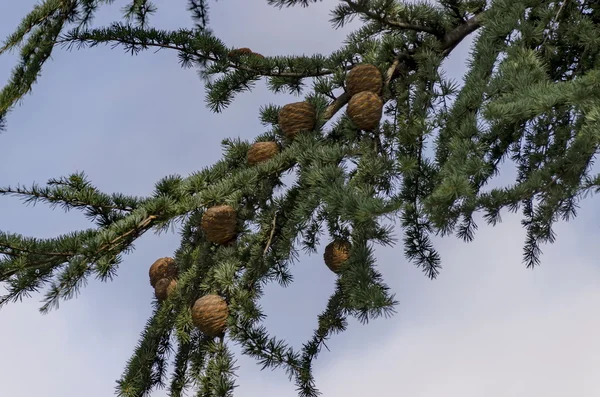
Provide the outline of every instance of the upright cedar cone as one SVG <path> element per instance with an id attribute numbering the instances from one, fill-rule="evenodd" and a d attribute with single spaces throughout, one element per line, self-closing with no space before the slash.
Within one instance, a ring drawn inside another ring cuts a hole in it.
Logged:
<path id="1" fill-rule="evenodd" d="M 376 94 L 369 91 L 364 91 L 352 96 L 348 104 L 347 111 L 347 115 L 358 128 L 369 131 L 377 128 L 382 117 L 383 105 L 382 99 Z"/>
<path id="2" fill-rule="evenodd" d="M 227 304 L 223 298 L 214 294 L 209 294 L 195 301 L 191 311 L 193 323 L 201 332 L 210 337 L 215 337 L 220 336 L 224 333 L 229 312 Z"/>
<path id="3" fill-rule="evenodd" d="M 278 117 L 278 122 L 281 129 L 288 138 L 292 139 L 299 133 L 303 131 L 311 131 L 314 129 L 316 122 L 316 112 L 314 106 L 307 102 L 295 102 L 297 103 L 286 104 L 280 111 Z"/>
<path id="4" fill-rule="evenodd" d="M 201 227 L 208 241 L 217 244 L 224 244 L 229 242 L 236 236 L 237 222 L 237 215 L 235 210 L 231 206 L 225 205 L 210 207 L 204 213 L 201 222 Z"/>
<path id="5" fill-rule="evenodd" d="M 344 240 L 335 240 L 327 245 L 325 249 L 324 256 L 324 260 L 329 269 L 336 274 L 340 272 L 344 264 L 348 260 L 350 253 L 351 244 Z"/>
<path id="6" fill-rule="evenodd" d="M 149 273 L 150 283 L 153 288 L 159 280 L 164 278 L 169 279 L 173 279 L 177 277 L 178 271 L 174 259 L 169 257 L 164 257 L 157 260 L 150 266 Z"/>
<path id="7" fill-rule="evenodd" d="M 376 66 L 369 64 L 360 64 L 351 69 L 346 78 L 346 91 L 351 97 L 361 92 L 368 91 L 379 95 L 383 86 L 383 78 L 381 72 Z"/>
<path id="8" fill-rule="evenodd" d="M 248 164 L 253 165 L 263 162 L 268 160 L 280 152 L 279 147 L 276 142 L 257 142 L 252 145 L 248 151 L 247 156 Z"/>
<path id="9" fill-rule="evenodd" d="M 163 301 L 167 299 L 171 294 L 177 285 L 177 280 L 173 279 L 163 278 L 156 283 L 155 288 L 155 296 L 159 301 Z"/>

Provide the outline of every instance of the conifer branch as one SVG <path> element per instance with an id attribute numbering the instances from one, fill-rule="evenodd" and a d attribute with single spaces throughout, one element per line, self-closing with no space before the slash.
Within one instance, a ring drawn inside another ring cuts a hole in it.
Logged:
<path id="1" fill-rule="evenodd" d="M 0 195 L 13 195 L 30 202 L 80 209 L 99 227 L 45 240 L 0 233 L 0 279 L 9 289 L 0 304 L 17 300 L 49 283 L 42 312 L 73 296 L 91 273 L 104 281 L 114 275 L 122 257 L 144 233 L 182 220 L 182 242 L 174 257 L 179 271 L 176 290 L 165 301 L 154 301 L 156 308 L 118 385 L 119 396 L 138 397 L 164 385 L 173 331 L 179 343 L 170 393 L 177 397 L 193 381 L 202 395 L 230 396 L 235 387 L 233 358 L 222 335 L 217 343 L 199 330 L 191 319 L 190 306 L 206 292 L 221 294 L 229 308 L 227 335 L 266 368 L 284 368 L 302 397 L 317 397 L 312 366 L 331 335 L 344 330 L 350 315 L 362 322 L 393 314 L 396 302 L 375 266 L 373 244 L 393 245 L 393 228 L 380 225 L 380 217 L 400 215 L 405 257 L 415 261 L 431 279 L 437 275 L 442 262 L 432 243 L 430 235 L 455 233 L 468 242 L 473 238 L 474 212 L 481 210 L 490 225 L 499 221 L 501 208 L 523 209 L 523 227 L 527 230 L 523 259 L 529 268 L 538 264 L 542 244 L 555 241 L 554 222 L 575 217 L 579 197 L 600 185 L 600 177 L 589 175 L 600 145 L 596 127 L 600 118 L 596 41 L 600 31 L 595 19 L 562 1 L 557 15 L 564 12 L 569 23 L 556 27 L 562 33 L 532 39 L 531 33 L 554 21 L 556 3 L 497 0 L 484 12 L 486 1 L 441 1 L 442 8 L 424 4 L 402 5 L 393 1 L 342 0 L 332 21 L 341 24 L 359 14 L 366 25 L 349 36 L 343 48 L 327 57 L 260 57 L 251 51 L 237 57 L 205 28 L 208 15 L 206 0 L 189 0 L 189 8 L 198 24 L 195 30 L 164 31 L 143 27 L 153 6 L 146 0 L 130 0 L 126 16 L 137 20 L 138 28 L 116 24 L 104 29 L 75 29 L 55 41 L 47 39 L 63 29 L 39 9 L 19 29 L 12 46 L 26 35 L 32 36 L 12 80 L 0 95 L 0 124 L 5 112 L 30 87 L 46 58 L 55 44 L 114 45 L 135 53 L 149 48 L 175 50 L 183 67 L 197 66 L 204 77 L 219 76 L 206 84 L 211 109 L 218 111 L 230 103 L 235 93 L 246 91 L 262 77 L 267 77 L 268 88 L 277 93 L 286 90 L 302 93 L 306 79 L 314 78 L 313 93 L 304 98 L 316 110 L 314 129 L 284 140 L 278 105 L 261 109 L 261 122 L 274 127 L 255 141 L 278 141 L 280 153 L 259 164 L 247 164 L 248 142 L 226 140 L 224 160 L 188 177 L 168 176 L 157 183 L 153 195 L 143 199 L 102 193 L 82 178 L 62 179 L 41 187 L 0 188 Z M 331 238 L 346 237 L 351 243 L 350 255 L 337 276 L 336 286 L 311 338 L 297 351 L 259 325 L 264 316 L 258 304 L 266 284 L 275 281 L 285 287 L 294 279 L 289 267 L 297 258 L 300 247 L 315 253 L 325 223 Z M 348 93 L 332 94 L 345 86 L 346 73 L 358 62 L 372 64 L 383 71 L 384 114 L 396 116 L 367 134 L 357 128 L 350 113 L 336 121 L 328 134 L 323 128 L 350 100 Z M 200 224 L 205 208 L 225 203 L 235 206 L 237 222 L 244 225 L 233 242 L 222 249 L 209 242 Z M 463 39 L 485 25 L 477 40 L 465 84 L 460 90 L 442 78 L 441 63 Z M 68 23 L 82 23 L 94 12 L 97 0 L 45 0 L 45 7 L 64 5 Z M 518 170 L 517 183 L 485 192 L 480 191 L 506 157 L 516 162 Z M 295 169 L 297 182 L 280 197 L 275 197 L 283 172 Z M 434 159 L 425 152 L 425 138 L 437 132 Z M 307 5 L 317 0 L 268 0 L 275 5 Z M 346 160 L 357 166 L 351 171 L 346 170 Z M 445 101 L 458 94 L 450 109 Z M 512 40 L 514 31 L 523 33 L 520 39 Z M 492 125 L 482 132 L 484 122 Z"/>
<path id="2" fill-rule="evenodd" d="M 101 227 L 106 226 L 123 217 L 143 204 L 144 200 L 120 194 L 109 195 L 101 192 L 88 181 L 83 173 L 72 175 L 66 178 L 48 180 L 48 186 L 42 187 L 34 183 L 30 188 L 18 186 L 14 188 L 8 187 L 0 188 L 0 195 L 9 195 L 21 197 L 26 204 L 30 203 L 34 205 L 40 202 L 46 202 L 53 208 L 60 205 L 65 211 L 76 209 L 82 210 L 87 218 L 97 223 Z"/>
<path id="3" fill-rule="evenodd" d="M 0 55 L 9 50 L 16 47 L 23 41 L 25 37 L 35 29 L 45 25 L 50 19 L 55 18 L 60 9 L 60 1 L 53 0 L 55 1 L 44 1 L 43 3 L 36 5 L 33 9 L 24 19 L 16 31 L 7 38 L 4 45 L 0 49 Z"/>
<path id="4" fill-rule="evenodd" d="M 152 227 L 152 222 L 158 217 L 154 215 L 150 215 L 110 240 L 99 245 L 96 249 L 90 250 L 82 247 L 79 251 L 71 252 L 67 251 L 63 252 L 49 252 L 42 250 L 31 249 L 11 243 L 15 236 L 3 237 L 0 241 L 0 253 L 13 258 L 15 262 L 20 264 L 11 270 L 10 266 L 4 271 L 0 273 L 0 282 L 8 280 L 12 276 L 20 272 L 31 269 L 39 269 L 56 262 L 55 258 L 63 259 L 58 264 L 66 263 L 72 258 L 76 256 L 82 255 L 88 263 L 93 263 L 102 257 L 111 256 L 115 257 L 136 239 Z M 91 247 L 100 238 L 102 232 L 110 232 L 112 229 L 104 230 L 101 229 L 86 237 L 90 240 L 86 241 Z M 54 241 L 59 241 L 63 238 L 59 238 L 46 240 L 42 242 L 24 241 L 25 244 L 41 246 L 50 244 Z M 42 256 L 42 258 L 36 261 L 27 260 L 28 255 Z M 78 236 L 76 235 L 67 240 L 75 240 Z M 24 264 L 16 259 L 26 259 Z M 51 258 L 43 259 L 47 256 Z"/>
<path id="5" fill-rule="evenodd" d="M 389 27 L 404 30 L 410 30 L 418 32 L 422 32 L 431 34 L 438 37 L 444 33 L 439 31 L 439 30 L 429 26 L 408 23 L 386 17 L 385 13 L 382 15 L 370 10 L 366 5 L 359 4 L 351 0 L 341 0 L 352 10 L 357 13 L 363 14 L 369 18 Z"/>
<path id="6" fill-rule="evenodd" d="M 333 118 L 333 116 L 347 104 L 350 98 L 348 94 L 344 92 L 331 102 L 332 103 L 328 106 L 323 114 L 323 120 L 329 120 Z"/>
<path id="7" fill-rule="evenodd" d="M 25 203 L 35 203 L 38 201 L 43 201 L 55 205 L 62 204 L 66 209 L 77 208 L 89 208 L 95 212 L 103 212 L 116 210 L 126 212 L 131 212 L 134 208 L 127 207 L 123 207 L 119 205 L 108 205 L 91 203 L 76 198 L 64 197 L 68 195 L 61 192 L 52 191 L 48 188 L 42 188 L 34 184 L 30 189 L 28 189 L 18 186 L 14 188 L 8 187 L 4 188 L 0 188 L 0 195 L 6 195 L 21 196 Z"/>
<path id="8" fill-rule="evenodd" d="M 465 23 L 458 26 L 446 34 L 441 41 L 441 52 L 446 58 L 456 46 L 469 35 L 480 27 L 483 17 L 483 12 L 470 19 Z M 389 87 L 391 82 L 397 77 L 401 69 L 401 64 L 414 66 L 413 57 L 415 50 L 411 49 L 397 54 L 387 72 L 385 78 L 385 88 Z M 347 104 L 350 98 L 345 92 L 339 96 L 329 105 L 324 113 L 323 118 L 327 120 L 331 119 L 337 112 Z M 384 101 L 389 100 L 389 97 L 384 97 Z"/>
<path id="9" fill-rule="evenodd" d="M 56 42 L 69 45 L 74 43 L 94 45 L 113 43 L 123 45 L 133 52 L 137 52 L 144 48 L 153 47 L 175 50 L 185 55 L 220 64 L 226 59 L 225 55 L 214 55 L 209 51 L 190 47 L 191 38 L 198 35 L 194 32 L 182 29 L 175 33 L 168 33 L 152 29 L 143 30 L 122 25 L 114 24 L 110 29 L 97 29 L 85 31 L 74 30 Z M 300 78 L 319 77 L 331 75 L 334 71 L 326 69 L 302 72 L 286 71 L 275 71 L 260 67 L 251 67 L 243 63 L 225 61 L 226 67 L 242 71 L 254 76 L 290 78 Z M 465 23 L 460 25 L 445 35 L 441 41 L 443 55 L 447 56 L 453 48 L 467 36 L 478 28 L 481 22 L 481 16 L 478 14 Z M 349 98 L 346 94 L 342 94 L 333 101 L 324 113 L 323 118 L 328 121 L 343 107 L 347 104 Z M 389 72 L 386 80 L 388 85 L 395 76 L 400 59 L 409 61 L 415 50 L 413 50 L 398 54 L 393 63 L 396 67 L 391 74 Z M 207 32 L 202 32 L 203 37 L 209 37 Z M 221 107 L 215 107 L 214 111 L 219 111 Z M 224 48 L 219 53 L 224 54 Z M 352 69 L 349 66 L 346 70 Z"/>
<path id="10" fill-rule="evenodd" d="M 445 34 L 441 42 L 442 44 L 442 56 L 448 56 L 453 49 L 466 37 L 480 28 L 485 17 L 485 11 L 476 14 L 465 22 L 466 23 L 461 24 L 454 29 Z"/>
<path id="11" fill-rule="evenodd" d="M 142 235 L 144 231 L 149 229 L 153 220 L 157 218 L 157 215 L 152 215 L 141 222 L 138 229 L 131 229 L 127 231 L 108 244 L 100 247 L 96 255 L 105 250 L 111 251 L 120 240 L 130 237 Z M 469 22 L 458 27 L 447 35 L 448 39 L 444 39 L 444 44 L 453 47 L 474 29 L 478 26 L 478 19 L 475 19 L 475 22 Z M 323 114 L 325 120 L 331 119 L 349 100 L 348 95 L 344 93 L 329 105 Z M 411 52 L 405 52 L 397 55 L 389 69 L 386 76 L 386 85 L 390 84 L 398 70 L 399 65 L 403 61 L 409 61 L 411 56 Z M 5 272 L 0 280 L 4 280 L 17 272 L 17 270 Z M 36 267 L 41 264 L 35 263 L 30 266 Z M 73 255 L 64 255 L 68 257 Z M 463 27 L 468 25 L 468 28 Z M 444 48 L 443 51 L 448 50 Z"/>
<path id="12" fill-rule="evenodd" d="M 207 186 L 198 182 L 217 170 L 226 172 L 221 163 L 181 182 L 180 189 L 188 189 L 192 186 L 201 186 L 201 190 L 192 190 L 192 200 L 184 199 L 176 209 L 164 208 L 161 204 L 163 197 L 150 198 L 145 201 L 143 206 L 121 219 L 112 223 L 106 227 L 52 239 L 38 241 L 33 239 L 24 239 L 19 236 L 6 236 L 0 240 L 1 253 L 11 257 L 11 261 L 0 261 L 0 282 L 7 281 L 14 276 L 29 277 L 30 271 L 39 270 L 49 273 L 75 259 L 82 264 L 87 263 L 86 268 L 91 271 L 91 265 L 103 260 L 107 265 L 99 266 L 96 270 L 102 278 L 109 276 L 117 257 L 132 246 L 135 240 L 147 232 L 160 221 L 168 218 L 181 217 L 198 208 L 207 206 L 212 201 L 211 197 L 227 195 L 238 190 L 252 189 L 243 182 L 253 175 L 272 175 L 274 165 L 278 174 L 292 167 L 296 155 L 306 151 L 306 144 L 313 145 L 314 141 L 299 141 L 292 144 L 290 148 L 264 164 L 216 179 L 220 180 Z M 21 287 L 17 287 L 1 301 L 5 302 L 20 295 L 24 291 Z M 46 247 L 63 247 L 65 246 L 74 247 L 73 251 L 49 251 Z M 55 287 L 52 302 L 59 296 L 60 287 Z M 57 184 L 72 182 L 73 178 L 57 180 Z M 147 209 L 156 208 L 155 213 L 147 214 Z M 39 254 L 40 258 L 30 258 L 28 254 Z M 82 280 L 83 272 L 77 280 Z M 31 249 L 31 245 L 40 249 Z M 53 255 L 44 255 L 48 251 Z"/>
<path id="13" fill-rule="evenodd" d="M 61 44 L 69 48 L 76 43 L 80 46 L 85 45 L 96 46 L 100 44 L 110 44 L 121 45 L 131 52 L 136 53 L 144 49 L 151 48 L 174 50 L 186 57 L 193 57 L 198 60 L 208 61 L 234 69 L 250 73 L 258 76 L 292 78 L 316 77 L 329 75 L 334 72 L 327 70 L 319 70 L 303 72 L 270 70 L 266 67 L 255 68 L 238 61 L 230 61 L 225 47 L 211 49 L 195 48 L 193 43 L 197 43 L 199 38 L 210 41 L 211 37 L 207 31 L 197 32 L 185 29 L 181 29 L 175 32 L 166 32 L 152 28 L 142 29 L 120 24 L 114 24 L 109 28 L 83 30 L 75 29 L 56 40 L 56 44 Z"/>

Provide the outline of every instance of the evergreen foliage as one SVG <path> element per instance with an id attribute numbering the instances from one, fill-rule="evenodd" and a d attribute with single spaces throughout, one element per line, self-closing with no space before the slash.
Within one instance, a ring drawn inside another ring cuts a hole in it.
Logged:
<path id="1" fill-rule="evenodd" d="M 207 106 L 220 113 L 238 96 L 263 79 L 274 93 L 296 92 L 317 109 L 316 128 L 288 140 L 278 127 L 279 106 L 265 104 L 259 117 L 267 129 L 255 141 L 277 141 L 283 150 L 265 162 L 249 167 L 245 158 L 251 143 L 226 138 L 222 161 L 184 178 L 173 174 L 158 181 L 150 198 L 101 193 L 82 173 L 49 181 L 46 186 L 0 187 L 0 194 L 82 211 L 94 225 L 88 229 L 44 240 L 0 231 L 0 280 L 8 289 L 0 304 L 14 302 L 45 289 L 44 313 L 73 297 L 90 276 L 109 281 L 138 238 L 150 231 L 161 232 L 176 224 L 181 226 L 181 244 L 173 256 L 180 271 L 176 291 L 163 302 L 154 301 L 155 309 L 116 388 L 119 396 L 142 397 L 157 387 L 168 386 L 170 396 L 180 396 L 193 384 L 198 396 L 230 396 L 234 392 L 235 361 L 226 341 L 236 343 L 265 368 L 282 368 L 295 383 L 300 397 L 318 395 L 311 367 L 328 337 L 345 330 L 349 316 L 364 322 L 393 314 L 396 301 L 375 266 L 374 244 L 395 245 L 391 227 L 381 224 L 385 218 L 401 220 L 404 254 L 433 279 L 440 271 L 441 261 L 430 236 L 455 234 L 465 241 L 472 241 L 476 228 L 474 213 L 483 213 L 488 224 L 498 224 L 502 210 L 521 211 L 527 235 L 523 257 L 528 268 L 539 264 L 542 244 L 554 242 L 553 223 L 575 217 L 578 203 L 586 194 L 600 191 L 600 176 L 590 173 L 600 142 L 600 5 L 594 0 L 444 0 L 406 4 L 397 0 L 341 0 L 332 12 L 331 23 L 337 28 L 358 17 L 363 22 L 338 51 L 328 55 L 263 57 L 253 53 L 235 53 L 208 29 L 208 0 L 189 0 L 189 10 L 195 22 L 194 28 L 165 31 L 150 27 L 148 18 L 158 9 L 148 0 L 133 0 L 123 9 L 125 20 L 100 29 L 89 25 L 98 7 L 110 5 L 113 0 L 44 0 L 34 7 L 0 49 L 0 54 L 19 47 L 20 59 L 0 96 L 0 121 L 4 128 L 8 111 L 30 91 L 55 47 L 114 45 L 134 54 L 153 47 L 174 50 L 182 66 L 199 69 L 205 80 Z M 260 321 L 264 316 L 257 303 L 267 282 L 289 285 L 294 278 L 289 268 L 301 249 L 316 253 L 325 229 L 331 238 L 352 241 L 350 255 L 311 339 L 298 351 L 270 334 Z M 341 111 L 351 98 L 344 92 L 345 76 L 357 63 L 375 64 L 384 75 L 384 116 L 378 129 L 360 131 Z M 210 339 L 193 326 L 190 308 L 198 298 L 210 292 L 226 297 L 229 309 L 226 339 Z M 236 209 L 241 230 L 234 245 L 220 246 L 207 242 L 199 225 L 205 209 L 225 203 Z M 442 74 L 441 63 L 462 40 L 477 31 L 462 88 Z M 504 161 L 513 161 L 519 173 L 511 186 L 485 189 Z M 308 6 L 317 0 L 267 0 L 273 7 Z M 283 190 L 281 178 L 292 172 L 297 177 L 292 187 Z M 173 351 L 174 368 L 169 385 L 166 370 Z"/>

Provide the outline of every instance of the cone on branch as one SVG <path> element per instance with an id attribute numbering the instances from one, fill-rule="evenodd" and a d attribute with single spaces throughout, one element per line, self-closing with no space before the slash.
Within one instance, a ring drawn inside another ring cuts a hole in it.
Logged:
<path id="1" fill-rule="evenodd" d="M 351 121 L 360 129 L 369 131 L 377 128 L 382 117 L 383 107 L 383 100 L 376 94 L 369 91 L 364 91 L 352 96 L 348 104 L 347 114 Z"/>
<path id="2" fill-rule="evenodd" d="M 228 53 L 228 57 L 233 59 L 237 59 L 243 56 L 255 56 L 259 58 L 265 58 L 262 54 L 253 52 L 250 48 L 244 47 L 242 48 L 234 49 L 232 50 Z"/>
<path id="3" fill-rule="evenodd" d="M 275 142 L 257 142 L 252 145 L 248 151 L 247 156 L 247 160 L 249 165 L 254 165 L 268 160 L 277 155 L 280 151 L 279 145 Z"/>
<path id="4" fill-rule="evenodd" d="M 348 259 L 350 254 L 351 245 L 348 241 L 337 239 L 327 245 L 324 252 L 324 261 L 327 266 L 330 270 L 336 274 L 340 272 L 343 266 Z"/>
<path id="5" fill-rule="evenodd" d="M 346 91 L 350 97 L 362 92 L 368 91 L 380 95 L 383 85 L 383 77 L 379 69 L 375 66 L 371 64 L 360 64 L 351 69 L 346 78 Z"/>
<path id="6" fill-rule="evenodd" d="M 71 32 L 52 42 L 39 39 L 56 36 L 57 27 L 84 23 L 93 13 L 56 12 L 58 0 L 24 19 L 2 53 L 19 46 L 23 51 L 5 88 L 0 113 L 0 131 L 5 128 L 6 115 L 30 90 L 55 45 L 84 41 L 92 47 L 108 40 L 135 52 L 156 48 L 174 49 L 184 67 L 196 66 L 205 80 L 207 107 L 216 114 L 227 108 L 242 91 L 251 91 L 255 82 L 265 79 L 270 90 L 277 94 L 283 89 L 301 90 L 307 99 L 281 108 L 265 107 L 259 118 L 264 124 L 277 123 L 286 143 L 302 134 L 319 142 L 294 143 L 288 157 L 258 180 L 248 164 L 259 164 L 272 156 L 266 143 L 249 148 L 229 139 L 224 160 L 187 178 L 169 177 L 157 183 L 156 193 L 145 197 L 102 194 L 81 175 L 73 175 L 43 189 L 1 188 L 0 196 L 14 193 L 82 209 L 86 214 L 102 212 L 98 230 L 41 240 L 0 231 L 0 282 L 9 283 L 6 303 L 50 284 L 44 311 L 77 292 L 89 272 L 63 273 L 64 263 L 77 263 L 83 269 L 100 263 L 100 276 L 117 272 L 118 258 L 131 250 L 141 235 L 182 221 L 180 246 L 175 260 L 165 257 L 149 271 L 150 282 L 163 309 L 153 315 L 117 386 L 120 395 L 140 395 L 167 381 L 163 369 L 172 364 L 174 377 L 168 395 L 178 395 L 188 379 L 198 378 L 196 394 L 232 396 L 235 389 L 235 360 L 226 343 L 206 343 L 204 339 L 229 333 L 242 348 L 241 353 L 258 359 L 265 367 L 283 367 L 303 397 L 318 397 L 312 365 L 326 338 L 344 328 L 346 316 L 365 321 L 392 311 L 396 301 L 377 272 L 349 272 L 355 263 L 369 270 L 377 259 L 365 251 L 362 259 L 360 241 L 334 233 L 321 249 L 325 265 L 335 274 L 342 274 L 324 317 L 320 315 L 318 334 L 296 348 L 270 336 L 258 303 L 269 282 L 289 283 L 286 263 L 294 260 L 299 248 L 310 248 L 318 237 L 321 221 L 341 222 L 366 244 L 373 239 L 392 242 L 391 231 L 378 223 L 381 216 L 402 217 L 407 230 L 417 230 L 419 238 L 404 238 L 403 247 L 430 278 L 437 277 L 442 262 L 433 246 L 420 243 L 440 231 L 454 232 L 459 214 L 448 200 L 429 200 L 444 194 L 445 186 L 455 180 L 481 179 L 472 190 L 454 199 L 473 199 L 473 208 L 483 208 L 493 217 L 496 209 L 512 205 L 516 196 L 531 201 L 544 181 L 534 175 L 521 182 L 531 185 L 524 198 L 520 186 L 497 190 L 491 210 L 482 191 L 490 177 L 501 171 L 496 162 L 535 133 L 561 134 L 566 124 L 553 120 L 571 120 L 574 111 L 585 114 L 594 92 L 579 92 L 581 103 L 572 103 L 571 80 L 577 78 L 592 83 L 595 64 L 587 59 L 600 52 L 599 46 L 580 47 L 582 29 L 594 37 L 600 36 L 595 12 L 571 5 L 556 11 L 554 2 L 536 2 L 527 8 L 516 2 L 493 2 L 488 6 L 463 7 L 469 15 L 457 21 L 455 1 L 419 5 L 419 21 L 382 21 L 393 28 L 379 31 L 377 40 L 365 40 L 365 32 L 382 26 L 381 15 L 397 14 L 398 2 L 364 1 L 333 10 L 342 19 L 356 13 L 363 23 L 336 51 L 309 57 L 270 53 L 270 63 L 249 48 L 226 48 L 219 37 L 201 30 L 205 21 L 197 20 L 198 29 L 161 30 L 127 29 L 118 24 L 100 29 Z M 539 223 L 550 225 L 565 212 L 554 204 L 591 187 L 586 174 L 568 184 L 557 184 L 539 204 L 548 210 L 539 222 L 530 222 L 525 250 L 528 268 L 539 261 L 536 242 L 547 235 Z M 550 166 L 566 155 L 577 169 L 588 170 L 598 147 L 585 135 L 589 120 L 573 121 L 574 143 L 546 155 L 541 175 L 553 180 L 563 177 L 561 170 Z M 450 85 L 441 70 L 444 60 L 482 26 L 464 73 L 472 77 L 461 87 L 434 92 L 431 87 Z M 477 73 L 506 58 L 505 67 L 493 76 L 497 87 L 509 86 L 520 78 L 533 83 L 524 90 L 515 89 L 498 101 L 481 99 L 481 88 L 489 85 L 489 73 Z M 417 204 L 432 201 L 419 216 L 403 216 L 393 204 L 398 195 L 386 182 L 400 178 Z M 396 116 L 389 127 L 417 126 L 405 134 L 387 133 L 385 145 L 363 140 L 382 123 L 384 105 Z M 516 30 L 526 33 L 539 28 L 539 20 L 527 15 L 549 15 L 555 22 L 532 50 L 529 40 L 502 40 Z M 479 121 L 501 126 L 514 125 L 501 147 L 476 126 Z M 421 156 L 420 143 L 436 127 L 443 136 L 461 138 L 435 140 L 432 150 L 440 156 Z M 569 102 L 572 106 L 518 108 L 532 93 L 555 103 Z M 185 268 L 201 273 L 184 292 L 185 308 L 171 307 L 186 281 L 182 274 Z M 481 163 L 490 172 L 480 173 L 470 167 L 455 167 L 463 159 L 490 152 Z M 339 183 L 317 183 L 326 175 L 349 187 L 359 185 L 362 190 L 341 197 Z M 346 170 L 346 159 L 357 157 L 370 177 Z M 360 202 L 361 212 L 341 214 L 346 201 Z M 540 162 L 536 147 L 523 154 L 523 162 Z M 169 358 L 169 335 L 177 334 L 178 352 Z M 188 216 L 207 200 L 218 207 L 202 208 L 204 217 Z M 291 170 L 297 177 L 292 187 L 282 183 Z M 203 17 L 203 2 L 193 2 L 197 19 Z M 461 134 L 467 123 L 477 147 Z M 62 194 L 63 184 L 84 195 Z M 352 59 L 373 60 L 357 65 L 347 70 Z M 304 0 L 276 0 L 279 4 L 308 3 Z M 471 225 L 459 225 L 465 235 L 474 231 Z M 342 95 L 332 92 L 341 86 L 347 91 Z M 413 32 L 400 37 L 398 29 Z M 397 167 L 399 161 L 415 167 Z M 201 284 L 202 294 L 192 292 Z M 345 111 L 342 123 L 335 119 Z M 543 65 L 553 65 L 549 74 Z"/>
<path id="7" fill-rule="evenodd" d="M 235 237 L 237 233 L 237 214 L 234 208 L 228 205 L 220 205 L 209 208 L 204 213 L 201 222 L 201 227 L 205 235 L 207 240 L 213 243 L 221 245 L 231 242 Z"/>
<path id="8" fill-rule="evenodd" d="M 177 286 L 177 280 L 173 279 L 163 278 L 156 283 L 155 287 L 155 295 L 158 300 L 161 301 L 167 300 Z"/>
<path id="9" fill-rule="evenodd" d="M 240 48 L 234 49 L 228 53 L 228 57 L 235 58 L 233 57 L 238 57 L 246 55 L 249 55 L 253 53 L 250 48 L 242 47 L 244 48 Z"/>
<path id="10" fill-rule="evenodd" d="M 193 323 L 201 332 L 210 337 L 216 337 L 221 336 L 225 332 L 226 324 L 229 313 L 228 306 L 224 298 L 215 294 L 210 294 L 197 299 L 191 310 Z"/>
<path id="11" fill-rule="evenodd" d="M 286 104 L 280 111 L 278 117 L 278 124 L 286 137 L 292 139 L 299 133 L 305 131 L 311 131 L 314 129 L 316 122 L 316 111 L 313 105 L 307 102 L 295 102 L 297 103 Z"/>
<path id="12" fill-rule="evenodd" d="M 149 272 L 150 283 L 152 287 L 155 287 L 157 283 L 160 279 L 173 279 L 177 277 L 178 271 L 176 264 L 174 259 L 169 257 L 158 258 L 150 267 Z"/>

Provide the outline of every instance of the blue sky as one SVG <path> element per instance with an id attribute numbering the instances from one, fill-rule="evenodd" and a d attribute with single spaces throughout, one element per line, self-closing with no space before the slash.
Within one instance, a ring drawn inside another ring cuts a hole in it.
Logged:
<path id="1" fill-rule="evenodd" d="M 466 244 L 450 237 L 436 242 L 445 263 L 440 278 L 432 282 L 403 258 L 401 246 L 377 249 L 379 268 L 400 301 L 397 314 L 391 319 L 382 319 L 365 326 L 352 322 L 348 331 L 333 338 L 314 366 L 318 386 L 326 397 L 356 397 L 368 394 L 458 397 L 600 396 L 600 382 L 596 379 L 600 361 L 599 318 L 600 281 L 597 210 L 593 198 L 585 201 L 576 221 L 557 226 L 558 242 L 544 249 L 543 266 L 531 272 L 520 263 L 524 234 L 517 216 L 504 215 L 504 223 L 492 229 L 482 223 L 474 243 Z M 156 181 L 167 174 L 187 175 L 220 159 L 220 141 L 227 136 L 250 139 L 264 131 L 258 120 L 258 109 L 267 102 L 283 104 L 296 99 L 288 95 L 272 95 L 260 84 L 252 94 L 241 94 L 224 114 L 213 114 L 205 108 L 203 84 L 193 69 L 180 69 L 175 52 L 149 52 L 133 57 L 116 48 L 102 47 L 77 51 L 56 51 L 34 90 L 9 116 L 8 130 L 0 136 L 0 185 L 30 184 L 84 170 L 102 191 L 142 195 L 150 194 Z M 38 313 L 40 296 L 0 309 L 0 382 L 3 394 L 13 396 L 110 397 L 151 310 L 152 290 L 148 283 L 148 267 L 156 258 L 170 255 L 178 246 L 177 234 L 144 236 L 121 266 L 118 279 L 105 285 L 92 279 L 78 298 L 62 304 L 60 309 L 45 316 Z M 338 48 L 348 31 L 333 31 L 328 22 L 328 11 L 337 1 L 328 0 L 305 8 L 275 9 L 264 1 L 246 2 L 227 0 L 212 4 L 212 28 L 229 46 L 247 46 L 265 55 L 328 53 Z M 310 336 L 334 286 L 334 277 L 322 262 L 322 248 L 318 255 L 304 256 L 294 269 L 295 283 L 285 290 L 273 284 L 263 300 L 269 331 L 298 347 Z M 23 205 L 16 198 L 2 197 L 0 201 L 0 229 L 40 237 L 49 237 L 90 226 L 80 214 Z M 296 396 L 283 371 L 261 371 L 253 360 L 238 355 L 240 369 L 238 396 Z M 152 24 L 163 29 L 191 25 L 184 0 L 160 1 Z M 0 5 L 0 37 L 5 38 L 35 3 L 31 0 L 23 0 Z M 460 80 L 471 41 L 465 41 L 446 64 L 447 73 Z M 100 12 L 95 24 L 106 24 L 118 18 L 122 0 Z M 0 59 L 0 79 L 4 84 L 16 58 L 3 55 Z M 153 396 L 167 396 L 163 390 Z"/>

